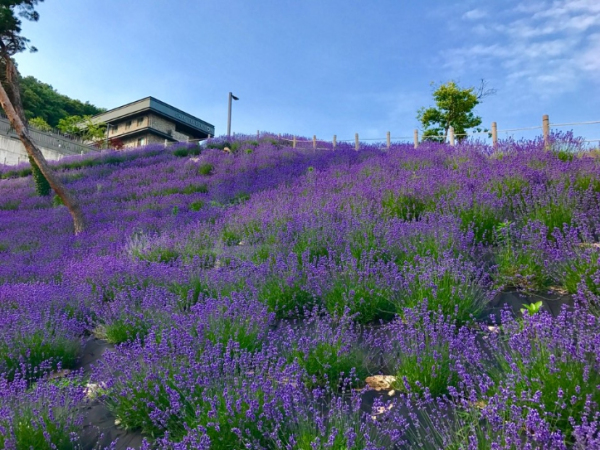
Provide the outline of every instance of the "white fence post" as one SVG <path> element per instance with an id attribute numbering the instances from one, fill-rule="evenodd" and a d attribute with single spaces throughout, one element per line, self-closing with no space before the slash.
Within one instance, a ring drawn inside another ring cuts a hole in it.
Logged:
<path id="1" fill-rule="evenodd" d="M 389 130 L 387 133 L 387 149 L 389 150 L 391 146 L 391 133 Z"/>
<path id="2" fill-rule="evenodd" d="M 333 135 L 333 142 L 332 140 L 333 145 L 333 149 L 335 150 L 337 145 L 337 135 Z"/>
<path id="3" fill-rule="evenodd" d="M 419 143 L 419 134 L 418 129 L 415 129 L 414 132 L 414 148 L 416 149 L 418 147 Z"/>
<path id="4" fill-rule="evenodd" d="M 358 151 L 359 149 L 359 134 L 357 133 L 355 133 L 355 150 Z"/>
<path id="5" fill-rule="evenodd" d="M 316 150 L 316 135 L 313 135 L 313 150 Z"/>
<path id="6" fill-rule="evenodd" d="M 496 122 L 492 122 L 492 141 L 494 150 L 496 148 L 497 148 L 498 143 L 497 124 Z"/>
<path id="7" fill-rule="evenodd" d="M 449 142 L 451 146 L 455 146 L 455 138 L 454 127 L 450 126 L 448 132 Z"/>

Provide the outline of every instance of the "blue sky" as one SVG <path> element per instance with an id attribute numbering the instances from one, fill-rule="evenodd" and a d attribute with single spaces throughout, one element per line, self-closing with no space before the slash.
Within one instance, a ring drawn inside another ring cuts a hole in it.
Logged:
<path id="1" fill-rule="evenodd" d="M 432 105 L 430 83 L 454 80 L 465 86 L 477 85 L 483 77 L 498 93 L 486 99 L 476 110 L 486 125 L 497 120 L 499 130 L 540 125 L 542 114 L 549 114 L 552 123 L 600 120 L 600 0 L 459 1 L 342 0 L 204 0 L 200 1 L 166 0 L 47 0 L 39 5 L 40 22 L 23 24 L 23 33 L 39 51 L 16 56 L 22 75 L 33 75 L 65 94 L 109 109 L 151 95 L 216 125 L 217 135 L 226 133 L 228 91 L 241 98 L 233 106 L 232 131 L 253 134 L 257 130 L 326 138 L 351 139 L 357 131 L 361 138 L 384 138 L 388 130 L 395 136 L 410 136 L 419 125 L 415 114 L 420 107 Z M 569 128 L 589 139 L 600 139 L 600 124 Z"/>

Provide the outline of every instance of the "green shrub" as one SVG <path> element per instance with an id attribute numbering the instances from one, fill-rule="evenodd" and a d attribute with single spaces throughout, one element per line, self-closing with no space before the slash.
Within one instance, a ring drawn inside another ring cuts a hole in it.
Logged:
<path id="1" fill-rule="evenodd" d="M 198 169 L 198 173 L 201 175 L 207 176 L 212 175 L 214 170 L 214 166 L 212 164 L 208 163 L 204 163 L 200 165 Z"/>
<path id="2" fill-rule="evenodd" d="M 314 305 L 315 301 L 313 294 L 306 289 L 306 281 L 303 276 L 295 279 L 285 280 L 277 276 L 270 276 L 260 287 L 258 295 L 258 299 L 267 306 L 270 312 L 274 312 L 277 318 L 284 318 L 293 317 L 302 313 L 303 310 Z"/>
<path id="3" fill-rule="evenodd" d="M 49 196 L 51 189 L 49 182 L 43 174 L 38 166 L 35 162 L 32 157 L 29 157 L 29 161 L 31 166 L 31 169 L 35 186 L 36 194 L 39 196 Z"/>
<path id="4" fill-rule="evenodd" d="M 182 311 L 186 311 L 196 304 L 203 297 L 218 297 L 218 292 L 215 288 L 210 286 L 202 279 L 198 277 L 194 277 L 186 283 L 172 283 L 169 287 L 169 291 L 179 295 L 178 308 Z"/>
<path id="5" fill-rule="evenodd" d="M 419 220 L 425 212 L 431 209 L 431 206 L 424 201 L 413 194 L 402 194 L 389 191 L 383 196 L 382 205 L 384 215 L 391 217 L 396 217 L 406 221 L 415 220 Z"/>
<path id="6" fill-rule="evenodd" d="M 350 347 L 344 344 L 341 337 L 331 342 L 320 342 L 314 347 L 307 350 L 302 350 L 296 347 L 289 355 L 290 362 L 296 359 L 301 367 L 306 370 L 307 375 L 310 377 L 306 382 L 309 387 L 328 385 L 336 387 L 342 383 L 341 377 L 349 377 L 351 374 L 359 380 L 363 380 L 368 374 L 365 364 L 365 356 L 363 351 L 355 346 Z"/>
<path id="7" fill-rule="evenodd" d="M 204 202 L 200 200 L 198 200 L 193 202 L 189 205 L 189 209 L 192 211 L 196 211 L 196 212 L 203 208 L 204 204 Z"/>
<path id="8" fill-rule="evenodd" d="M 511 199 L 514 197 L 523 197 L 521 196 L 529 191 L 529 182 L 520 176 L 508 176 L 506 177 L 493 179 L 488 185 L 491 192 L 495 193 L 498 198 L 504 198 Z"/>
<path id="9" fill-rule="evenodd" d="M 0 419 L 0 449 L 31 450 L 74 450 L 81 447 L 77 433 L 81 431 L 80 421 L 83 386 L 74 386 L 75 381 L 68 379 L 60 383 L 46 382 L 38 382 L 26 391 L 8 393 L 2 397 L 3 407 L 3 413 Z"/>
<path id="10" fill-rule="evenodd" d="M 577 193 L 583 193 L 591 189 L 593 192 L 600 193 L 600 180 L 594 176 L 590 174 L 579 174 L 575 179 L 573 183 L 573 187 Z"/>
<path id="11" fill-rule="evenodd" d="M 390 320 L 395 316 L 396 310 L 391 291 L 381 286 L 377 279 L 345 270 L 333 275 L 334 279 L 331 288 L 322 294 L 322 303 L 331 315 L 340 315 L 347 309 L 351 315 L 355 315 L 355 320 L 360 323 L 375 323 L 381 320 Z"/>
<path id="12" fill-rule="evenodd" d="M 459 209 L 457 214 L 461 222 L 461 229 L 464 233 L 472 229 L 474 236 L 474 242 L 481 243 L 489 244 L 493 242 L 494 233 L 497 227 L 502 221 L 501 213 L 487 205 L 474 201 L 470 206 Z"/>
<path id="13" fill-rule="evenodd" d="M 100 326 L 96 331 L 97 335 L 112 344 L 120 344 L 126 342 L 131 342 L 139 338 L 143 342 L 144 338 L 147 336 L 150 329 L 150 324 L 142 317 L 131 314 L 129 314 L 127 318 L 120 318 L 115 320 L 110 323 Z"/>
<path id="14" fill-rule="evenodd" d="M 184 188 L 182 193 L 184 194 L 201 193 L 207 193 L 208 191 L 208 186 L 205 184 L 193 185 L 195 184 L 190 184 Z"/>
<path id="15" fill-rule="evenodd" d="M 498 246 L 495 254 L 495 260 L 497 271 L 495 277 L 497 287 L 515 287 L 529 291 L 538 291 L 542 290 L 548 286 L 550 280 L 545 270 L 543 263 L 544 259 L 542 255 L 526 242 L 516 242 L 511 230 L 509 222 L 504 222 L 497 227 L 496 238 L 498 242 Z"/>
<path id="16" fill-rule="evenodd" d="M 10 200 L 8 201 L 3 202 L 5 203 L 0 203 L 0 210 L 9 211 L 13 211 L 18 209 L 20 204 L 20 202 L 15 200 L 14 201 Z"/>
<path id="17" fill-rule="evenodd" d="M 206 148 L 212 148 L 220 150 L 222 150 L 226 147 L 230 149 L 231 149 L 231 143 L 228 141 L 224 141 L 219 143 L 217 142 L 208 142 L 210 143 L 206 144 Z"/>
<path id="18" fill-rule="evenodd" d="M 249 200 L 251 195 L 245 192 L 239 192 L 234 195 L 234 196 L 229 202 L 229 203 L 234 204 L 240 204 L 245 202 Z"/>
<path id="19" fill-rule="evenodd" d="M 569 162 L 573 160 L 575 156 L 574 152 L 562 149 L 558 150 L 554 150 L 553 153 L 559 160 L 565 162 Z"/>
<path id="20" fill-rule="evenodd" d="M 53 198 L 52 203 L 53 207 L 65 206 L 62 200 L 59 196 L 55 194 Z"/>
<path id="21" fill-rule="evenodd" d="M 5 343 L 0 342 L 0 369 L 9 380 L 13 379 L 17 373 L 21 373 L 24 368 L 26 377 L 33 378 L 40 376 L 45 372 L 57 370 L 58 367 L 69 369 L 74 367 L 78 359 L 80 348 L 80 342 L 65 337 L 55 336 L 51 338 L 42 331 L 21 336 L 19 343 L 19 349 L 9 349 Z M 40 371 L 40 365 L 44 363 L 45 369 Z"/>
<path id="22" fill-rule="evenodd" d="M 178 148 L 173 151 L 173 155 L 176 157 L 187 157 L 189 154 L 189 150 L 186 148 Z"/>
<path id="23" fill-rule="evenodd" d="M 470 322 L 481 314 L 489 302 L 488 280 L 483 272 L 475 268 L 473 264 L 458 258 L 447 257 L 437 261 L 432 258 L 423 258 L 418 260 L 412 265 L 405 265 L 404 270 L 404 285 L 395 298 L 396 307 L 399 312 L 404 308 L 417 308 L 425 299 L 431 311 L 441 311 L 444 315 L 455 318 L 460 324 Z"/>
<path id="24" fill-rule="evenodd" d="M 573 225 L 575 209 L 575 200 L 565 194 L 543 201 L 531 201 L 526 204 L 525 222 L 537 221 L 543 223 L 547 228 L 547 239 L 554 240 L 553 234 L 556 229 L 564 231 L 565 226 L 569 227 Z"/>
<path id="25" fill-rule="evenodd" d="M 591 337 L 586 326 L 590 324 L 585 312 L 579 318 L 576 311 L 574 318 L 563 321 L 549 321 L 546 313 L 526 314 L 522 320 L 511 320 L 503 325 L 492 353 L 495 357 L 495 364 L 490 365 L 488 373 L 493 381 L 491 394 L 504 395 L 507 390 L 515 393 L 508 398 L 519 407 L 534 408 L 554 430 L 558 429 L 563 433 L 567 444 L 573 444 L 573 426 L 580 423 L 592 404 L 592 412 L 600 402 L 600 373 L 595 369 L 597 360 L 592 342 L 597 336 L 596 322 Z M 537 400 L 531 401 L 532 395 Z M 506 382 L 508 376 L 511 382 Z"/>
<path id="26" fill-rule="evenodd" d="M 600 295 L 600 285 L 596 284 L 596 275 L 600 269 L 600 257 L 599 250 L 589 245 L 583 244 L 572 252 L 569 258 L 558 262 L 554 261 L 550 262 L 552 277 L 570 294 L 577 294 L 581 282 L 590 293 L 597 296 Z"/>

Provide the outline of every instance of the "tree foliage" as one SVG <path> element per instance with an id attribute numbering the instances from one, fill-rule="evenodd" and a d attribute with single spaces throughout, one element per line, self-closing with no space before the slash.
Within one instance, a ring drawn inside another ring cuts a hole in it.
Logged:
<path id="1" fill-rule="evenodd" d="M 35 118 L 29 120 L 29 125 L 39 130 L 44 131 L 50 131 L 53 129 L 52 128 L 43 118 L 39 117 L 33 117 Z"/>
<path id="2" fill-rule="evenodd" d="M 24 111 L 27 119 L 31 120 L 32 118 L 39 117 L 43 119 L 52 127 L 58 127 L 59 121 L 64 118 L 70 116 L 92 116 L 104 112 L 105 109 L 96 107 L 88 102 L 82 102 L 61 94 L 56 91 L 51 85 L 42 82 L 31 76 L 21 78 L 21 93 Z"/>
<path id="3" fill-rule="evenodd" d="M 79 137 L 86 141 L 96 142 L 104 139 L 106 135 L 106 123 L 102 122 L 94 123 L 91 115 L 87 115 L 85 116 L 68 116 L 60 119 L 57 128 L 60 131 L 66 134 Z"/>
<path id="4" fill-rule="evenodd" d="M 450 81 L 439 86 L 433 91 L 433 97 L 437 107 L 422 108 L 418 111 L 417 118 L 422 124 L 424 138 L 435 137 L 442 142 L 447 139 L 449 128 L 453 126 L 455 134 L 459 140 L 465 138 L 466 130 L 477 127 L 482 123 L 481 117 L 475 115 L 473 111 L 483 98 L 496 92 L 492 89 L 487 89 L 485 81 L 483 79 L 479 87 L 461 88 L 455 81 Z M 478 127 L 476 131 L 482 131 Z"/>

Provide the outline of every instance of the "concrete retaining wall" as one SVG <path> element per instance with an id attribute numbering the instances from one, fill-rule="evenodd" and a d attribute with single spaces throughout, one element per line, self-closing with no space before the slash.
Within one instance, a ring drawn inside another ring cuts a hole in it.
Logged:
<path id="1" fill-rule="evenodd" d="M 28 160 L 26 150 L 18 138 L 11 137 L 0 135 L 0 164 L 11 165 L 16 165 L 22 162 L 27 162 Z M 70 155 L 79 154 L 71 151 L 65 151 L 61 152 L 57 150 L 45 148 L 38 145 L 44 156 L 47 160 L 58 160 L 65 156 Z"/>

